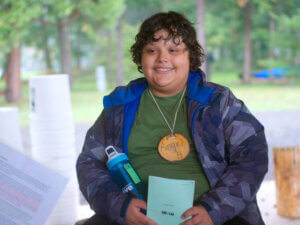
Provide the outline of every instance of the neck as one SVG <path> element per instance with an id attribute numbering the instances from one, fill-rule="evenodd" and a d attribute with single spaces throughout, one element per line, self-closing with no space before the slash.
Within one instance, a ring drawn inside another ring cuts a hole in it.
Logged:
<path id="1" fill-rule="evenodd" d="M 181 92 L 185 89 L 186 85 L 185 83 L 183 86 L 173 91 L 174 90 L 158 90 L 150 86 L 149 85 L 149 89 L 153 94 L 154 95 L 158 97 L 169 97 L 174 96 Z"/>

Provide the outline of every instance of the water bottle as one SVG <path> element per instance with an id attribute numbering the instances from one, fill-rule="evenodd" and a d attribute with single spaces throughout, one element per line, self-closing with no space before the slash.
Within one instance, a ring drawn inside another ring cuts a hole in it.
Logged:
<path id="1" fill-rule="evenodd" d="M 110 145 L 110 146 L 106 147 L 105 151 L 108 157 L 107 166 L 113 179 L 123 193 L 132 193 L 138 198 L 144 200 L 145 195 L 145 191 L 146 189 L 144 184 L 138 174 L 134 169 L 131 164 L 126 154 L 122 153 L 118 153 L 114 147 Z"/>

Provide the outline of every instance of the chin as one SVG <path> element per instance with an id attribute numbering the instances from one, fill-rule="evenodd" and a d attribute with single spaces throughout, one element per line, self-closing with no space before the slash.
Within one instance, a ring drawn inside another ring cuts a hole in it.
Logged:
<path id="1" fill-rule="evenodd" d="M 170 83 L 165 82 L 167 83 L 159 82 L 161 83 L 156 83 L 155 86 L 157 86 L 159 88 L 166 88 Z"/>
<path id="2" fill-rule="evenodd" d="M 162 87 L 169 85 L 172 81 L 171 82 L 170 78 L 166 77 L 161 77 L 155 80 L 155 84 Z"/>

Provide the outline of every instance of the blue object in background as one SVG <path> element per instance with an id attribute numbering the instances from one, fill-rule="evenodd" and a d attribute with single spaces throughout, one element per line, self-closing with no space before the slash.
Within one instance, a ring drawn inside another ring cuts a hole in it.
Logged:
<path id="1" fill-rule="evenodd" d="M 252 75 L 257 78 L 270 78 L 271 74 L 271 70 L 272 70 L 272 76 L 275 78 L 285 78 L 287 73 L 290 69 L 288 68 L 272 68 L 274 69 L 269 70 L 265 70 L 253 73 Z"/>

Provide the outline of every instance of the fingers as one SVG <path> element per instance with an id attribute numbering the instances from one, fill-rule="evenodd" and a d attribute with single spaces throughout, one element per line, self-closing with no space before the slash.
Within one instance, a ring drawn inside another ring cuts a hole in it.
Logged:
<path id="1" fill-rule="evenodd" d="M 211 218 L 208 213 L 203 207 L 199 206 L 196 206 L 189 209 L 184 213 L 183 214 L 181 218 L 184 219 L 189 218 L 187 217 L 191 217 L 193 218 L 189 219 L 182 223 L 182 225 L 199 225 L 212 225 L 214 224 Z"/>
<path id="2" fill-rule="evenodd" d="M 145 218 L 145 225 L 158 225 L 158 224 L 149 218 L 150 217 L 144 216 Z"/>
<path id="3" fill-rule="evenodd" d="M 138 199 L 133 199 L 129 205 L 126 215 L 126 224 L 131 225 L 159 225 L 153 221 L 142 213 L 141 214 L 140 209 L 146 209 L 147 207 L 146 202 L 143 201 Z"/>
<path id="4" fill-rule="evenodd" d="M 193 207 L 187 210 L 187 211 L 182 214 L 181 218 L 184 219 L 189 218 L 187 217 L 193 216 L 199 214 L 199 209 L 195 207 Z"/>
<path id="5" fill-rule="evenodd" d="M 140 208 L 147 209 L 147 205 L 145 201 L 138 199 L 133 199 L 132 202 L 136 208 L 137 207 Z"/>
<path id="6" fill-rule="evenodd" d="M 134 220 L 135 224 L 138 225 L 158 225 L 158 224 L 145 215 L 141 213 L 140 213 L 138 214 L 137 214 Z"/>
<path id="7" fill-rule="evenodd" d="M 188 218 L 189 217 L 193 217 L 183 222 L 181 225 L 195 225 L 199 222 L 201 221 L 197 221 L 196 215 L 198 215 L 197 213 L 197 209 L 194 207 L 192 207 L 182 214 L 181 218 L 184 219 Z"/>
<path id="8" fill-rule="evenodd" d="M 201 222 L 201 218 L 198 216 L 196 216 L 192 217 L 193 218 L 187 220 L 180 224 L 183 225 L 197 225 L 200 224 L 198 225 L 202 224 L 200 225 L 204 224 L 203 225 L 205 224 Z"/>

